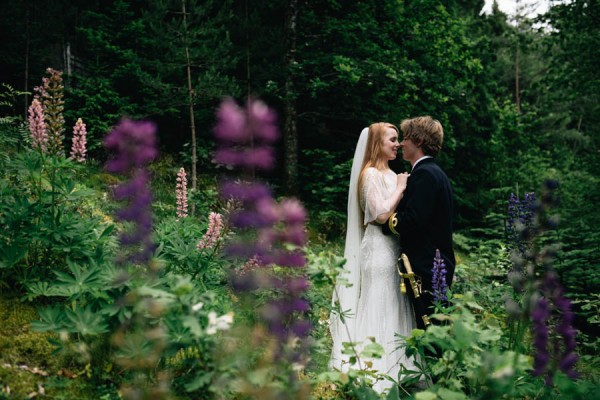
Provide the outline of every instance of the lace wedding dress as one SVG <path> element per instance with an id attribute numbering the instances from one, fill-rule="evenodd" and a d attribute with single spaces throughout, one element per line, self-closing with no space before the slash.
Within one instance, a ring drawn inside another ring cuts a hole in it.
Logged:
<path id="1" fill-rule="evenodd" d="M 416 327 L 410 302 L 407 296 L 401 293 L 399 289 L 400 281 L 396 266 L 400 251 L 398 238 L 384 235 L 380 226 L 373 223 L 368 223 L 361 243 L 359 260 L 361 276 L 360 283 L 360 292 L 357 311 L 356 335 L 357 341 L 363 341 L 369 337 L 373 337 L 377 343 L 384 347 L 383 358 L 368 360 L 373 362 L 373 369 L 397 379 L 401 364 L 411 370 L 414 362 L 406 357 L 402 349 L 398 349 L 398 339 L 395 335 L 409 336 L 412 330 Z M 396 186 L 396 174 L 390 170 L 384 173 L 370 168 L 366 172 L 365 181 L 361 195 L 361 206 L 365 214 L 365 222 L 374 221 L 377 215 L 389 211 L 389 206 L 386 201 L 390 197 Z M 391 381 L 378 381 L 373 387 L 379 392 L 391 386 Z"/>
<path id="2" fill-rule="evenodd" d="M 396 175 L 391 169 L 384 172 L 371 168 L 366 171 L 359 199 L 358 196 L 357 183 L 368 135 L 366 129 L 362 132 L 356 149 L 350 181 L 348 205 L 348 223 L 344 256 L 347 261 L 345 267 L 347 272 L 344 277 L 352 286 L 337 284 L 333 297 L 333 303 L 339 302 L 340 309 L 349 312 L 350 316 L 343 323 L 337 314 L 331 313 L 330 326 L 333 342 L 330 367 L 345 371 L 349 368 L 359 368 L 357 364 L 350 366 L 348 355 L 342 354 L 343 342 L 356 342 L 361 343 L 358 350 L 368 343 L 371 337 L 384 348 L 383 358 L 361 360 L 361 367 L 365 369 L 365 361 L 372 362 L 372 369 L 397 379 L 401 364 L 409 369 L 413 369 L 413 361 L 405 356 L 404 351 L 398 348 L 396 333 L 407 337 L 416 326 L 408 297 L 400 292 L 396 265 L 400 250 L 397 238 L 384 235 L 380 227 L 374 222 L 377 216 L 390 210 L 392 206 L 389 200 L 396 186 Z M 394 384 L 387 380 L 375 382 L 374 389 L 381 393 Z"/>

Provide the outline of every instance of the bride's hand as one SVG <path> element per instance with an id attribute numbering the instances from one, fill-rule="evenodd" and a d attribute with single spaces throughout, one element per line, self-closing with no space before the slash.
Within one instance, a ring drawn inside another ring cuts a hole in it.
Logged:
<path id="1" fill-rule="evenodd" d="M 402 173 L 397 175 L 397 186 L 401 188 L 401 191 L 404 191 L 405 187 L 406 189 L 407 182 L 409 175 L 408 173 Z"/>

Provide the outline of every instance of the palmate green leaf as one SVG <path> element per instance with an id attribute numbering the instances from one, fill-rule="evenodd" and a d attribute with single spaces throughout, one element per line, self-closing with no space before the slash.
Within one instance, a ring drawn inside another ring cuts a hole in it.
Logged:
<path id="1" fill-rule="evenodd" d="M 28 246 L 24 244 L 23 245 L 19 245 L 13 242 L 11 245 L 3 245 L 0 249 L 0 269 L 7 268 L 11 268 L 20 261 L 27 255 L 28 250 Z"/>
<path id="2" fill-rule="evenodd" d="M 38 297 L 47 297 L 56 296 L 60 295 L 60 291 L 56 287 L 51 285 L 47 282 L 42 282 L 39 281 L 26 284 L 28 294 L 24 297 L 29 301 L 30 301 Z"/>
<path id="3" fill-rule="evenodd" d="M 115 225 L 108 225 L 102 232 L 98 238 L 99 240 L 110 236 L 115 227 Z"/>
<path id="4" fill-rule="evenodd" d="M 364 347 L 360 353 L 360 357 L 373 358 L 380 358 L 384 355 L 384 350 L 381 344 L 378 343 L 373 341 L 373 342 L 368 344 Z"/>
<path id="5" fill-rule="evenodd" d="M 395 400 L 399 399 L 400 396 L 399 389 L 397 385 L 393 385 L 390 390 L 386 398 L 386 400 Z"/>
<path id="6" fill-rule="evenodd" d="M 101 270 L 95 263 L 92 263 L 86 267 L 82 267 L 67 259 L 67 263 L 70 273 L 55 271 L 58 281 L 56 285 L 57 291 L 60 295 L 67 297 L 77 296 L 86 293 L 98 290 L 102 287 Z"/>
<path id="7" fill-rule="evenodd" d="M 76 308 L 75 310 L 67 309 L 65 313 L 67 318 L 67 328 L 69 332 L 78 333 L 84 336 L 101 334 L 109 331 L 106 321 L 102 318 L 102 314 L 92 311 L 89 306 L 85 308 Z"/>
<path id="8" fill-rule="evenodd" d="M 209 372 L 203 371 L 197 374 L 191 382 L 185 384 L 185 388 L 187 392 L 192 392 L 200 389 L 209 385 L 215 375 L 214 371 Z"/>
<path id="9" fill-rule="evenodd" d="M 352 397 L 361 400 L 379 400 L 380 396 L 370 387 L 363 383 L 360 387 L 356 387 L 352 389 Z"/>
<path id="10" fill-rule="evenodd" d="M 343 384 L 349 383 L 349 379 L 348 374 L 338 371 L 326 371 L 321 373 L 317 376 L 317 382 L 339 382 Z"/>
<path id="11" fill-rule="evenodd" d="M 136 289 L 137 293 L 142 296 L 148 296 L 153 298 L 157 300 L 157 302 L 165 306 L 167 306 L 173 302 L 177 298 L 174 294 L 161 289 L 155 288 L 148 286 L 142 286 Z"/>
<path id="12" fill-rule="evenodd" d="M 64 313 L 59 306 L 53 306 L 40 309 L 38 311 L 40 319 L 39 321 L 33 321 L 31 324 L 32 330 L 36 332 L 46 332 L 51 331 L 56 332 L 64 329 L 66 320 Z"/>
<path id="13" fill-rule="evenodd" d="M 415 398 L 417 400 L 434 400 L 438 399 L 437 395 L 434 393 L 429 391 L 426 391 L 422 392 L 416 393 Z"/>
<path id="14" fill-rule="evenodd" d="M 191 333 L 197 338 L 201 338 L 203 334 L 203 330 L 199 322 L 198 318 L 191 316 L 185 316 L 183 317 L 182 318 L 182 325 L 188 328 Z"/>
<path id="15" fill-rule="evenodd" d="M 152 342 L 139 332 L 134 333 L 125 335 L 124 341 L 120 346 L 116 356 L 129 359 L 142 359 L 147 357 L 153 351 Z"/>
<path id="16" fill-rule="evenodd" d="M 453 328 L 454 333 L 455 341 L 462 350 L 469 347 L 475 342 L 475 338 L 476 334 L 472 330 L 473 327 L 464 323 L 462 320 L 459 320 L 454 323 Z"/>
<path id="17" fill-rule="evenodd" d="M 453 391 L 445 388 L 440 388 L 437 392 L 438 397 L 442 400 L 468 400 L 468 398 L 464 393 L 460 392 Z"/>
<path id="18" fill-rule="evenodd" d="M 190 343 L 192 339 L 189 334 L 189 330 L 180 323 L 180 318 L 170 317 L 172 318 L 167 317 L 165 320 L 165 325 L 166 325 L 169 337 L 169 341 L 172 343 Z"/>

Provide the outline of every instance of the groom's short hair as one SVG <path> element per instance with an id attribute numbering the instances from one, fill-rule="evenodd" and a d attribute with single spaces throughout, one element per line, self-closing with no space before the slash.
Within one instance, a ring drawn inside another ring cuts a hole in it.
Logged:
<path id="1" fill-rule="evenodd" d="M 400 128 L 403 134 L 403 138 L 407 140 L 412 140 L 415 144 L 421 148 L 425 155 L 427 155 L 435 157 L 441 149 L 443 141 L 443 128 L 440 122 L 429 116 L 422 116 L 403 120 L 400 125 Z"/>

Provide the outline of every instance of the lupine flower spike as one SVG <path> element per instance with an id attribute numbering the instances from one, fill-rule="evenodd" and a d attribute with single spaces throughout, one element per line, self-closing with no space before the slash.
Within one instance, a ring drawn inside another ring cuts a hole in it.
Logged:
<path id="1" fill-rule="evenodd" d="M 550 355 L 548 349 L 549 333 L 548 324 L 551 315 L 550 310 L 550 306 L 548 302 L 544 297 L 540 297 L 536 303 L 531 315 L 532 321 L 532 328 L 534 343 L 535 354 L 534 357 L 534 365 L 533 376 L 539 376 L 543 374 L 550 360 Z"/>
<path id="2" fill-rule="evenodd" d="M 72 149 L 70 154 L 71 158 L 76 161 L 81 163 L 85 162 L 86 156 L 86 125 L 83 123 L 81 118 L 78 118 L 73 130 Z"/>
<path id="3" fill-rule="evenodd" d="M 446 274 L 447 272 L 444 260 L 441 256 L 439 249 L 436 249 L 436 253 L 433 264 L 433 274 L 432 283 L 434 302 L 438 302 L 447 301 L 447 293 L 448 287 L 446 279 Z"/>
<path id="4" fill-rule="evenodd" d="M 64 126 L 65 122 L 63 117 L 64 103 L 62 72 L 49 68 L 47 70 L 49 77 L 43 78 L 43 90 L 41 91 L 43 98 L 44 113 L 48 138 L 48 151 L 52 154 L 64 156 L 63 141 Z"/>
<path id="5" fill-rule="evenodd" d="M 223 222 L 221 214 L 213 212 L 209 213 L 209 222 L 207 230 L 203 237 L 200 241 L 197 246 L 198 250 L 210 249 L 215 247 L 220 237 L 223 226 Z"/>
<path id="6" fill-rule="evenodd" d="M 242 277 L 257 270 L 261 265 L 261 263 L 259 257 L 255 255 L 246 262 L 237 268 L 236 267 L 235 273 L 240 277 Z"/>
<path id="7" fill-rule="evenodd" d="M 575 365 L 578 359 L 576 351 L 576 331 L 573 327 L 574 314 L 571 310 L 571 301 L 564 296 L 564 292 L 555 272 L 550 271 L 545 274 L 541 289 L 543 297 L 538 300 L 532 314 L 534 345 L 535 351 L 533 376 L 540 376 L 546 372 L 545 380 L 547 385 L 551 385 L 554 370 L 557 366 L 563 373 L 573 379 L 578 377 Z M 550 327 L 554 328 L 551 336 Z M 551 364 L 554 359 L 556 365 Z M 548 342 L 552 337 L 552 343 Z"/>
<path id="8" fill-rule="evenodd" d="M 229 254 L 249 261 L 237 270 L 232 279 L 235 290 L 248 290 L 268 286 L 277 289 L 280 296 L 266 305 L 261 311 L 262 319 L 279 344 L 280 351 L 291 338 L 306 338 L 311 328 L 310 323 L 302 317 L 310 306 L 303 296 L 308 287 L 308 280 L 292 270 L 287 278 L 275 277 L 266 280 L 257 270 L 273 264 L 285 268 L 303 268 L 307 262 L 300 248 L 306 243 L 305 222 L 307 214 L 299 201 L 292 199 L 284 200 L 278 205 L 266 184 L 254 181 L 229 181 L 221 185 L 221 195 L 226 200 L 233 198 L 241 205 L 241 209 L 231 213 L 230 226 L 243 232 L 256 233 L 248 236 L 256 239 L 231 243 L 226 247 Z M 253 176 L 255 170 L 268 170 L 272 168 L 275 160 L 272 145 L 278 136 L 275 113 L 262 102 L 249 99 L 245 109 L 238 106 L 232 99 L 223 102 L 218 112 L 218 123 L 214 131 L 219 146 L 215 154 L 215 161 L 238 169 L 246 176 Z M 294 357 L 302 357 L 298 351 Z"/>
<path id="9" fill-rule="evenodd" d="M 184 218 L 188 216 L 187 190 L 187 182 L 186 173 L 184 168 L 180 168 L 177 175 L 176 191 L 177 203 L 177 218 Z"/>
<path id="10" fill-rule="evenodd" d="M 138 250 L 141 246 L 141 251 L 134 251 L 128 260 L 134 262 L 145 262 L 149 259 L 155 248 L 150 236 L 152 229 L 152 217 L 150 206 L 152 198 L 149 186 L 149 173 L 145 168 L 147 164 L 155 158 L 158 153 L 156 147 L 155 125 L 151 122 L 123 120 L 107 135 L 104 141 L 106 148 L 115 152 L 116 156 L 106 164 L 106 168 L 109 172 L 118 173 L 129 176 L 130 180 L 118 186 L 114 191 L 114 195 L 117 200 L 129 200 L 128 206 L 117 213 L 117 217 L 121 220 L 132 222 L 135 226 L 133 232 L 122 234 L 120 238 L 121 244 L 130 245 Z"/>
<path id="11" fill-rule="evenodd" d="M 46 132 L 46 128 L 44 120 L 44 114 L 42 105 L 38 99 L 34 98 L 28 110 L 29 116 L 28 123 L 29 121 L 29 128 L 31 135 L 31 140 L 32 148 L 46 153 L 48 138 Z"/>
<path id="12" fill-rule="evenodd" d="M 531 244 L 530 239 L 535 207 L 535 192 L 525 193 L 522 201 L 513 193 L 510 194 L 508 208 L 506 230 L 509 243 L 512 248 L 518 250 L 520 256 L 525 256 L 527 251 Z"/>

